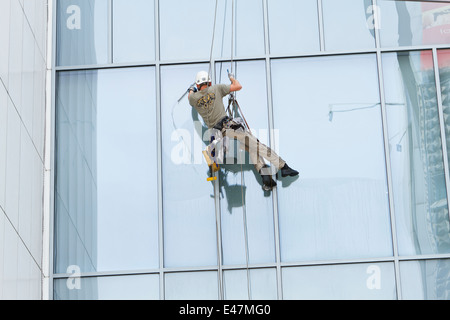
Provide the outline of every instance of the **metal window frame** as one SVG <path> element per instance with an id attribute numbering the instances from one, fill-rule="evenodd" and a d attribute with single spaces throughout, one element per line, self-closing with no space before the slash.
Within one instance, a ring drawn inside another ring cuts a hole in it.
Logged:
<path id="1" fill-rule="evenodd" d="M 193 60 L 176 60 L 172 61 L 160 60 L 160 13 L 159 0 L 155 0 L 155 60 L 138 63 L 113 63 L 113 0 L 108 0 L 108 38 L 108 55 L 110 63 L 98 65 L 56 66 L 57 42 L 56 44 L 57 0 L 49 0 L 52 6 L 51 27 L 52 42 L 51 47 L 51 85 L 51 110 L 47 110 L 51 123 L 47 124 L 50 136 L 46 141 L 49 157 L 46 171 L 48 175 L 49 201 L 48 209 L 49 231 L 49 299 L 53 299 L 53 280 L 69 278 L 70 274 L 54 273 L 54 250 L 55 178 L 55 143 L 56 77 L 58 72 L 83 70 L 154 66 L 155 70 L 156 109 L 157 169 L 159 252 L 159 268 L 155 269 L 81 273 L 81 277 L 97 277 L 154 274 L 159 274 L 159 295 L 161 300 L 165 300 L 165 275 L 171 273 L 203 271 L 218 272 L 218 299 L 225 299 L 223 291 L 223 275 L 225 271 L 232 270 L 261 269 L 268 268 L 276 270 L 277 294 L 279 300 L 283 299 L 282 269 L 288 267 L 315 266 L 345 264 L 380 263 L 387 262 L 394 265 L 397 299 L 402 299 L 402 285 L 400 279 L 400 264 L 404 261 L 416 261 L 440 259 L 450 259 L 450 254 L 440 254 L 400 256 L 398 250 L 396 224 L 393 195 L 392 172 L 390 161 L 387 120 L 382 63 L 382 53 L 392 52 L 431 50 L 433 54 L 435 78 L 438 95 L 438 106 L 444 158 L 444 167 L 448 200 L 450 200 L 450 188 L 449 167 L 446 149 L 441 93 L 438 65 L 438 50 L 443 49 L 450 49 L 450 45 L 425 45 L 385 48 L 381 47 L 379 30 L 375 30 L 375 48 L 366 50 L 334 51 L 325 51 L 323 16 L 323 0 L 317 0 L 320 51 L 313 53 L 286 55 L 274 55 L 270 53 L 268 0 L 262 0 L 265 49 L 264 55 L 248 57 L 234 57 L 233 61 L 265 61 L 270 145 L 275 144 L 272 134 L 274 127 L 274 112 L 273 107 L 271 62 L 278 59 L 365 54 L 375 54 L 377 63 L 378 82 L 381 106 L 381 111 L 390 217 L 391 237 L 393 248 L 393 255 L 388 257 L 377 257 L 373 258 L 311 261 L 285 262 L 281 261 L 281 251 L 277 189 L 272 193 L 275 246 L 275 263 L 223 265 L 221 243 L 220 207 L 217 181 L 215 185 L 215 202 L 218 266 L 208 266 L 169 268 L 164 266 L 164 229 L 162 165 L 161 99 L 161 66 L 203 63 L 210 63 L 214 66 L 221 62 L 228 62 L 229 59 L 218 58 Z M 433 0 L 432 2 L 450 3 L 448 0 Z M 372 5 L 377 6 L 377 0 L 372 0 Z M 379 19 L 375 11 L 375 19 Z M 212 68 L 213 74 L 216 68 Z"/>

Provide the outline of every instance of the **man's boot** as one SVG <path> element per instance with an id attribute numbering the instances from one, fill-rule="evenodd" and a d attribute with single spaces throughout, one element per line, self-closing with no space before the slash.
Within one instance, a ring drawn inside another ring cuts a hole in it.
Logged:
<path id="1" fill-rule="evenodd" d="M 277 184 L 276 183 L 272 178 L 270 175 L 261 175 L 263 183 L 263 190 L 267 191 L 271 191 Z"/>
<path id="2" fill-rule="evenodd" d="M 281 167 L 281 175 L 282 177 L 291 176 L 296 176 L 300 173 L 299 172 L 291 168 L 290 168 L 286 163 L 282 169 Z"/>

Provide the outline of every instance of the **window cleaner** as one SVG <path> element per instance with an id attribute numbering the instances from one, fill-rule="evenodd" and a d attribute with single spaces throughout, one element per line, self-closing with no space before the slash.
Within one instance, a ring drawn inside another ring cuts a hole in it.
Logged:
<path id="1" fill-rule="evenodd" d="M 239 118 L 231 118 L 226 112 L 223 100 L 225 96 L 230 95 L 229 106 L 232 105 L 239 107 L 233 93 L 241 90 L 242 86 L 232 73 L 227 73 L 232 84 L 228 85 L 224 84 L 211 85 L 211 79 L 208 72 L 204 71 L 197 72 L 195 80 L 195 85 L 190 86 L 188 98 L 191 106 L 194 107 L 203 119 L 208 128 L 218 130 L 223 137 L 240 141 L 240 148 L 248 152 L 252 161 L 255 165 L 256 170 L 260 173 L 263 181 L 263 189 L 270 192 L 277 184 L 272 178 L 272 171 L 270 167 L 266 165 L 265 160 L 271 163 L 276 169 L 276 171 L 281 171 L 281 177 L 293 176 L 297 176 L 299 172 L 289 167 L 285 161 L 281 158 L 271 149 L 262 143 L 255 137 L 251 133 L 246 122 Z M 213 172 L 218 170 L 220 163 L 217 158 L 219 145 L 223 147 L 220 143 L 219 135 L 212 135 L 211 143 L 203 153 L 209 166 Z"/>

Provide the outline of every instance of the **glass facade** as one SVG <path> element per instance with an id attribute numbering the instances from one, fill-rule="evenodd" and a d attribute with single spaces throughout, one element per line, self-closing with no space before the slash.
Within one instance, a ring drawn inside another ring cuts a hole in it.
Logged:
<path id="1" fill-rule="evenodd" d="M 180 0 L 61 0 L 56 2 L 55 117 L 54 121 L 55 147 L 53 274 L 53 299 L 448 299 L 450 290 L 447 284 L 450 272 L 449 165 L 450 137 L 450 2 L 367 0 L 216 0 L 194 0 L 188 5 Z M 297 178 L 278 178 L 274 192 L 263 192 L 261 178 L 244 152 L 231 148 L 215 182 L 205 181 L 210 172 L 201 154 L 207 144 L 206 127 L 194 109 L 190 107 L 185 94 L 199 70 L 210 70 L 214 83 L 228 83 L 227 70 L 232 70 L 244 88 L 235 95 L 255 136 L 275 149 L 301 175 Z"/>

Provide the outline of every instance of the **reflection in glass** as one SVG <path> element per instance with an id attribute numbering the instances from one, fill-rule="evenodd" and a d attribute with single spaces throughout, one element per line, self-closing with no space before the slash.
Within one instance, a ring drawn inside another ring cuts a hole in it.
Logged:
<path id="1" fill-rule="evenodd" d="M 323 0 L 323 14 L 324 26 L 325 48 L 328 51 L 337 51 L 359 49 L 369 49 L 375 47 L 374 29 L 375 25 L 371 16 L 373 13 L 372 0 Z"/>
<path id="2" fill-rule="evenodd" d="M 57 66 L 64 66 L 98 64 L 103 64 L 108 62 L 108 0 L 80 0 L 76 1 L 70 0 L 59 0 L 57 4 Z"/>
<path id="3" fill-rule="evenodd" d="M 405 261 L 400 263 L 400 273 L 402 288 L 402 299 L 411 300 L 450 300 L 450 288 L 449 284 L 450 274 L 450 260 L 446 259 L 440 260 Z"/>
<path id="4" fill-rule="evenodd" d="M 202 140 L 205 129 L 201 120 L 195 109 L 190 106 L 187 97 L 186 91 L 193 82 L 198 71 L 208 70 L 208 65 L 185 65 L 163 66 L 161 70 L 161 107 L 163 198 L 164 230 L 164 265 L 168 267 L 191 266 L 206 266 L 217 265 L 217 250 L 216 221 L 214 195 L 214 185 L 206 180 L 209 174 L 209 169 L 204 160 L 202 152 L 206 144 Z"/>
<path id="5" fill-rule="evenodd" d="M 151 61 L 155 59 L 155 36 L 154 5 L 154 0 L 114 0 L 113 3 L 113 58 L 115 63 L 128 62 L 136 62 Z"/>
<path id="6" fill-rule="evenodd" d="M 73 73 L 59 73 L 57 79 L 56 136 L 56 179 L 55 202 L 55 263 L 54 267 L 56 273 L 64 273 L 69 265 L 76 265 L 85 272 L 95 271 L 97 267 L 98 244 L 96 227 L 98 219 L 97 198 L 97 150 L 96 146 L 97 136 L 97 119 L 98 71 L 81 71 Z"/>
<path id="7" fill-rule="evenodd" d="M 268 0 L 268 9 L 270 49 L 270 54 L 293 54 L 298 53 L 320 51 L 318 15 L 317 0 L 306 0 L 302 1 L 294 0 Z"/>
<path id="8" fill-rule="evenodd" d="M 227 154 L 225 160 L 226 164 L 222 165 L 219 173 L 221 202 L 221 217 L 223 260 L 223 264 L 246 264 L 246 232 L 248 237 L 248 247 L 249 263 L 263 263 L 274 262 L 275 256 L 273 214 L 273 205 L 271 193 L 262 191 L 262 180 L 260 175 L 249 161 L 248 153 L 241 153 L 236 142 Z M 265 61 L 237 62 L 233 69 L 236 77 L 243 86 L 242 90 L 236 93 L 236 98 L 253 133 L 259 138 L 262 143 L 268 144 L 268 115 L 265 67 Z M 226 70 L 231 68 L 229 63 L 217 63 L 216 68 L 216 77 L 220 79 L 219 83 L 230 84 Z M 246 159 L 244 164 L 239 160 Z"/>
<path id="9" fill-rule="evenodd" d="M 217 272 L 211 271 L 206 272 L 195 272 L 173 273 L 165 273 L 165 300 L 218 300 L 218 277 Z"/>
<path id="10" fill-rule="evenodd" d="M 289 177 L 280 180 L 277 187 L 280 225 L 281 261 L 291 261 L 372 257 L 392 255 L 392 250 L 384 152 L 376 60 L 375 55 L 352 55 L 347 56 L 276 60 L 272 62 L 272 80 L 275 130 L 279 130 L 279 150 L 291 167 L 299 169 L 301 178 L 298 182 Z"/>
<path id="11" fill-rule="evenodd" d="M 440 80 L 441 90 L 441 95 L 443 108 L 444 120 L 444 126 L 445 130 L 447 151 L 448 158 L 450 161 L 450 50 L 438 50 L 438 59 Z"/>
<path id="12" fill-rule="evenodd" d="M 68 266 L 77 264 L 82 272 L 159 268 L 158 249 L 157 175 L 156 170 L 155 95 L 154 68 L 131 68 L 93 71 L 62 72 L 58 74 L 57 83 L 56 134 L 56 206 L 55 273 L 65 273 Z"/>
<path id="13" fill-rule="evenodd" d="M 380 37 L 382 46 L 386 47 L 427 45 L 446 44 L 450 43 L 450 35 L 449 31 L 450 27 L 449 11 L 450 7 L 450 3 L 444 3 L 425 1 L 399 1 L 381 0 L 377 2 L 380 9 L 381 22 L 380 29 Z"/>
<path id="14" fill-rule="evenodd" d="M 85 277 L 78 279 L 55 279 L 53 288 L 55 300 L 159 300 L 159 275 L 155 274 L 151 275 L 146 275 L 116 276 L 94 277 Z"/>
<path id="15" fill-rule="evenodd" d="M 325 300 L 330 299 L 349 300 L 353 299 L 372 300 L 377 300 L 396 299 L 396 292 L 394 268 L 393 263 L 369 263 L 365 264 L 330 265 L 320 266 L 292 267 L 286 267 L 282 269 L 283 286 L 283 299 L 287 300 L 318 299 Z"/>
<path id="16" fill-rule="evenodd" d="M 438 112 L 437 95 L 431 51 L 420 52 L 388 53 L 382 56 L 388 123 L 388 131 L 389 135 L 395 212 L 398 235 L 399 253 L 404 255 L 440 253 L 450 253 L 449 222 L 441 138 Z"/>

